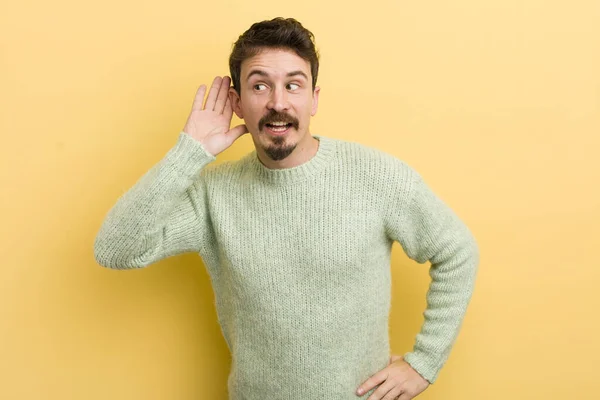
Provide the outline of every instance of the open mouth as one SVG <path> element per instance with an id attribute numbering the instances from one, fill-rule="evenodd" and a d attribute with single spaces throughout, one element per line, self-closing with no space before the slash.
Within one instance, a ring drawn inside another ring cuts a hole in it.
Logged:
<path id="1" fill-rule="evenodd" d="M 265 124 L 266 127 L 270 132 L 275 133 L 284 133 L 288 131 L 293 125 L 292 123 L 285 123 L 277 122 L 275 123 L 269 123 Z"/>

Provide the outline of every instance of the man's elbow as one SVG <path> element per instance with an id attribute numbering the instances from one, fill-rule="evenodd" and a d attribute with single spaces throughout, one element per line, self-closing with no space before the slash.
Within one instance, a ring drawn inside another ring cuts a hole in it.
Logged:
<path id="1" fill-rule="evenodd" d="M 142 268 L 148 265 L 139 262 L 136 257 L 132 256 L 129 252 L 124 251 L 116 246 L 114 246 L 114 241 L 110 241 L 104 240 L 98 237 L 94 243 L 94 256 L 96 263 L 105 268 L 111 269 L 122 270 Z"/>

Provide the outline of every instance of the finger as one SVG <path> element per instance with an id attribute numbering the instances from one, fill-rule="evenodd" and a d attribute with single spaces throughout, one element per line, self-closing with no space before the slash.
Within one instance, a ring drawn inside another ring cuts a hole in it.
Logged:
<path id="1" fill-rule="evenodd" d="M 367 392 L 376 386 L 380 384 L 386 380 L 387 376 L 387 371 L 382 370 L 366 380 L 362 385 L 360 385 L 357 391 L 358 394 L 361 395 Z"/>
<path id="2" fill-rule="evenodd" d="M 231 120 L 233 114 L 233 110 L 231 106 L 231 102 L 229 96 L 228 96 L 224 106 L 223 115 L 228 121 L 232 121 Z"/>
<path id="3" fill-rule="evenodd" d="M 372 394 L 367 400 L 386 400 L 395 399 L 395 397 L 399 395 L 399 393 L 395 394 L 396 393 L 392 391 L 395 389 L 395 385 L 389 381 L 385 381 L 380 385 L 376 389 Z"/>
<path id="4" fill-rule="evenodd" d="M 209 110 L 214 110 L 215 104 L 220 87 L 222 78 L 217 76 L 214 79 L 205 104 L 204 109 Z"/>
<path id="5" fill-rule="evenodd" d="M 198 111 L 202 110 L 202 105 L 204 100 L 206 89 L 206 87 L 203 83 L 198 89 L 195 96 L 192 107 L 192 110 L 198 110 Z"/>
<path id="6" fill-rule="evenodd" d="M 401 389 L 397 386 L 392 386 L 389 391 L 388 390 L 384 397 L 383 395 L 380 400 L 398 400 L 403 393 L 402 389 Z"/>
<path id="7" fill-rule="evenodd" d="M 229 96 L 228 96 L 231 80 L 227 75 L 222 79 L 221 83 L 216 102 L 214 110 L 219 113 L 223 113 L 224 107 L 227 100 Z"/>
<path id="8" fill-rule="evenodd" d="M 244 134 L 249 132 L 246 125 L 242 124 L 243 125 L 239 125 L 227 132 L 227 135 L 229 135 L 235 140 L 242 136 Z"/>

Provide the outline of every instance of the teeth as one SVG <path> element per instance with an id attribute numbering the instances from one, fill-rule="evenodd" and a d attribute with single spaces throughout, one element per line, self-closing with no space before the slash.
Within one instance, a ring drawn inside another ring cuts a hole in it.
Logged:
<path id="1" fill-rule="evenodd" d="M 270 123 L 270 125 L 279 126 L 284 126 L 288 124 L 285 122 L 272 122 L 274 123 Z"/>

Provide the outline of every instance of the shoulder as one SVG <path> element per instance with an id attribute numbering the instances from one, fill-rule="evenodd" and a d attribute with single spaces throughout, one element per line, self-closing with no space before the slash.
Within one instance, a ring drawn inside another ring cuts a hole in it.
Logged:
<path id="1" fill-rule="evenodd" d="M 391 182 L 397 182 L 400 180 L 412 179 L 416 172 L 413 167 L 400 157 L 378 148 L 361 143 L 352 141 L 337 139 L 329 139 L 335 141 L 339 162 L 356 171 L 366 174 L 375 180 L 391 180 Z"/>
<path id="2" fill-rule="evenodd" d="M 244 174 L 247 173 L 247 167 L 254 152 L 250 152 L 239 159 L 235 160 L 226 160 L 209 164 L 202 169 L 199 175 L 199 179 L 209 186 L 221 185 L 226 185 L 226 186 L 237 183 L 242 179 L 244 179 Z"/>

